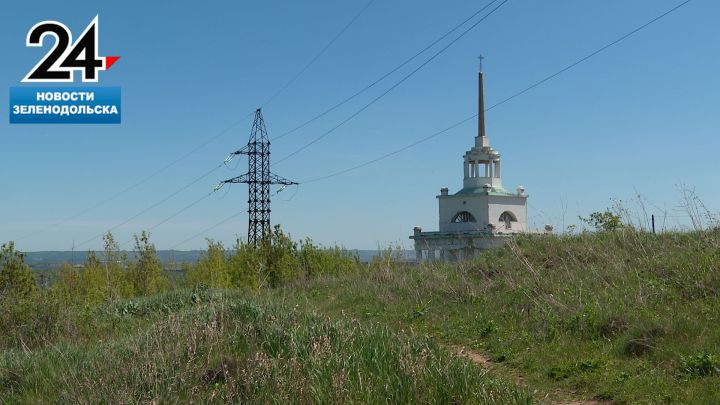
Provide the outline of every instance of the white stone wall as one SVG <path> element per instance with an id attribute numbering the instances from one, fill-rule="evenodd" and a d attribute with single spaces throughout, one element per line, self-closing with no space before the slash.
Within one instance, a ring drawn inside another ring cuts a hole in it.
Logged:
<path id="1" fill-rule="evenodd" d="M 486 231 L 489 222 L 487 206 L 488 206 L 488 195 L 451 195 L 447 196 L 438 196 L 439 202 L 439 232 L 479 231 Z M 466 211 L 472 214 L 475 218 L 477 222 L 463 223 L 452 223 L 451 221 L 456 214 L 462 211 Z"/>
<path id="2" fill-rule="evenodd" d="M 416 261 L 459 261 L 471 258 L 476 256 L 483 251 L 501 246 L 505 243 L 507 239 L 502 237 L 457 235 L 440 238 L 432 237 L 426 238 L 415 236 Z"/>
<path id="3" fill-rule="evenodd" d="M 495 226 L 495 231 L 501 233 L 512 233 L 527 232 L 529 229 L 527 222 L 527 197 L 522 196 L 489 196 L 489 216 L 492 222 Z M 500 215 L 506 211 L 511 211 L 515 216 L 518 222 L 512 222 L 511 230 L 505 229 L 505 223 L 500 221 Z"/>
<path id="4" fill-rule="evenodd" d="M 487 224 L 493 224 L 496 232 L 507 233 L 527 232 L 529 228 L 527 221 L 527 196 L 498 196 L 479 194 L 477 195 L 459 195 L 438 196 L 439 202 L 439 232 L 487 231 Z M 460 211 L 467 211 L 475 217 L 476 222 L 464 223 L 455 223 L 451 222 L 454 216 Z M 500 221 L 500 215 L 506 211 L 511 212 L 518 221 L 513 222 L 511 230 L 505 229 L 505 223 Z"/>

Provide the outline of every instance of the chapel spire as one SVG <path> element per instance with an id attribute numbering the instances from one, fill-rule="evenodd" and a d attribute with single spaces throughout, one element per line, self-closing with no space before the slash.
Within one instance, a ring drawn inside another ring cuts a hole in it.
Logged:
<path id="1" fill-rule="evenodd" d="M 480 63 L 478 76 L 478 137 L 484 138 L 486 136 L 485 127 L 485 119 L 484 96 L 484 78 L 482 62 L 484 58 L 481 54 L 479 57 Z"/>

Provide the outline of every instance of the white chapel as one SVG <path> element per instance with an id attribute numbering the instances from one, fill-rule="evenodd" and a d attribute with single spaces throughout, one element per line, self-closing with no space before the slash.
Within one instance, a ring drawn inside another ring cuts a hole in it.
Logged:
<path id="1" fill-rule="evenodd" d="M 501 154 L 491 147 L 485 128 L 484 99 L 484 76 L 481 65 L 479 74 L 478 91 L 479 104 L 478 123 L 478 133 L 470 150 L 466 151 L 463 157 L 463 188 L 455 194 L 449 194 L 448 188 L 441 188 L 438 198 L 439 206 L 439 232 L 424 232 L 418 227 L 414 228 L 414 234 L 409 238 L 414 240 L 417 261 L 431 260 L 458 261 L 472 257 L 480 251 L 503 244 L 506 238 L 514 234 L 528 232 L 527 217 L 527 196 L 524 189 L 521 185 L 513 192 L 506 190 L 503 186 L 501 176 Z"/>

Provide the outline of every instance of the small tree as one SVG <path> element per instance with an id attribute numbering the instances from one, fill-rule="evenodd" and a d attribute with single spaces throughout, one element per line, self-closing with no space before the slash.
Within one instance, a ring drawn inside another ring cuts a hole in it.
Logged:
<path id="1" fill-rule="evenodd" d="M 14 243 L 11 242 L 7 244 L 3 244 L 0 248 L 0 296 L 17 298 L 22 299 L 27 298 L 37 291 L 37 287 L 35 277 L 31 270 L 25 263 L 23 254 L 15 250 Z"/>
<path id="2" fill-rule="evenodd" d="M 90 251 L 88 254 L 83 267 L 82 276 L 83 285 L 85 290 L 85 299 L 87 303 L 98 303 L 107 300 L 111 300 L 112 283 L 110 280 L 107 263 L 104 265 L 98 260 L 94 252 Z"/>
<path id="3" fill-rule="evenodd" d="M 120 250 L 119 245 L 110 231 L 103 236 L 104 246 L 104 263 L 97 262 L 98 267 L 105 272 L 105 276 L 107 299 L 110 301 L 120 298 L 127 298 L 134 295 L 133 286 L 127 271 L 128 263 L 126 254 Z M 85 266 L 87 267 L 93 264 L 89 256 Z"/>
<path id="4" fill-rule="evenodd" d="M 625 226 L 622 222 L 620 216 L 607 209 L 606 211 L 602 212 L 597 211 L 590 214 L 589 218 L 585 218 L 579 215 L 579 219 L 596 230 L 602 232 L 610 232 L 618 230 Z"/>
<path id="5" fill-rule="evenodd" d="M 167 289 L 169 282 L 162 274 L 162 266 L 157 256 L 155 246 L 149 240 L 149 234 L 144 230 L 140 236 L 134 235 L 135 243 L 135 248 L 137 255 L 137 261 L 130 266 L 128 274 L 134 291 L 136 295 L 151 295 Z"/>

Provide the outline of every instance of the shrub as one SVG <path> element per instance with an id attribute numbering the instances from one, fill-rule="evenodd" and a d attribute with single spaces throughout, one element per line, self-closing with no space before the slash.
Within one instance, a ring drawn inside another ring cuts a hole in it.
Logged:
<path id="1" fill-rule="evenodd" d="M 34 275 L 30 269 L 25 263 L 23 254 L 15 250 L 13 241 L 7 244 L 3 244 L 0 248 L 0 297 L 10 297 L 14 299 L 23 299 L 29 297 L 37 291 L 36 281 Z"/>
<path id="2" fill-rule="evenodd" d="M 262 256 L 255 247 L 238 240 L 233 252 L 228 259 L 228 269 L 231 282 L 234 287 L 257 289 L 263 282 L 263 276 L 266 263 L 262 261 Z"/>
<path id="3" fill-rule="evenodd" d="M 162 273 L 162 266 L 157 256 L 155 246 L 149 240 L 149 234 L 143 230 L 140 236 L 134 235 L 137 257 L 137 261 L 129 266 L 128 276 L 133 287 L 133 290 L 136 295 L 151 295 L 168 289 L 169 281 Z"/>
<path id="4" fill-rule="evenodd" d="M 260 251 L 265 265 L 266 277 L 269 285 L 273 287 L 279 286 L 285 282 L 291 280 L 296 279 L 300 273 L 300 264 L 297 255 L 297 244 L 291 240 L 289 236 L 282 232 L 279 225 L 276 225 L 272 233 L 261 241 Z"/>
<path id="5" fill-rule="evenodd" d="M 312 240 L 308 238 L 304 241 L 300 242 L 299 259 L 304 275 L 309 278 L 324 275 L 337 275 L 353 272 L 359 266 L 359 259 L 345 251 L 339 247 L 329 248 L 322 248 L 313 244 Z"/>
<path id="6" fill-rule="evenodd" d="M 187 284 L 192 287 L 199 285 L 204 285 L 211 288 L 228 288 L 232 285 L 227 263 L 225 250 L 221 243 L 208 240 L 208 249 L 204 252 L 196 265 L 189 268 L 187 275 Z"/>
<path id="7" fill-rule="evenodd" d="M 49 339 L 55 328 L 59 312 L 59 303 L 55 296 L 49 291 L 41 291 L 37 288 L 34 275 L 25 263 L 23 254 L 15 250 L 14 244 L 11 242 L 0 247 L 0 331 L 0 347 L 32 346 L 44 340 Z"/>
<path id="8" fill-rule="evenodd" d="M 607 209 L 606 211 L 602 212 L 597 211 L 590 214 L 589 218 L 577 217 L 583 222 L 591 226 L 597 231 L 608 232 L 617 230 L 624 227 L 620 216 Z"/>

